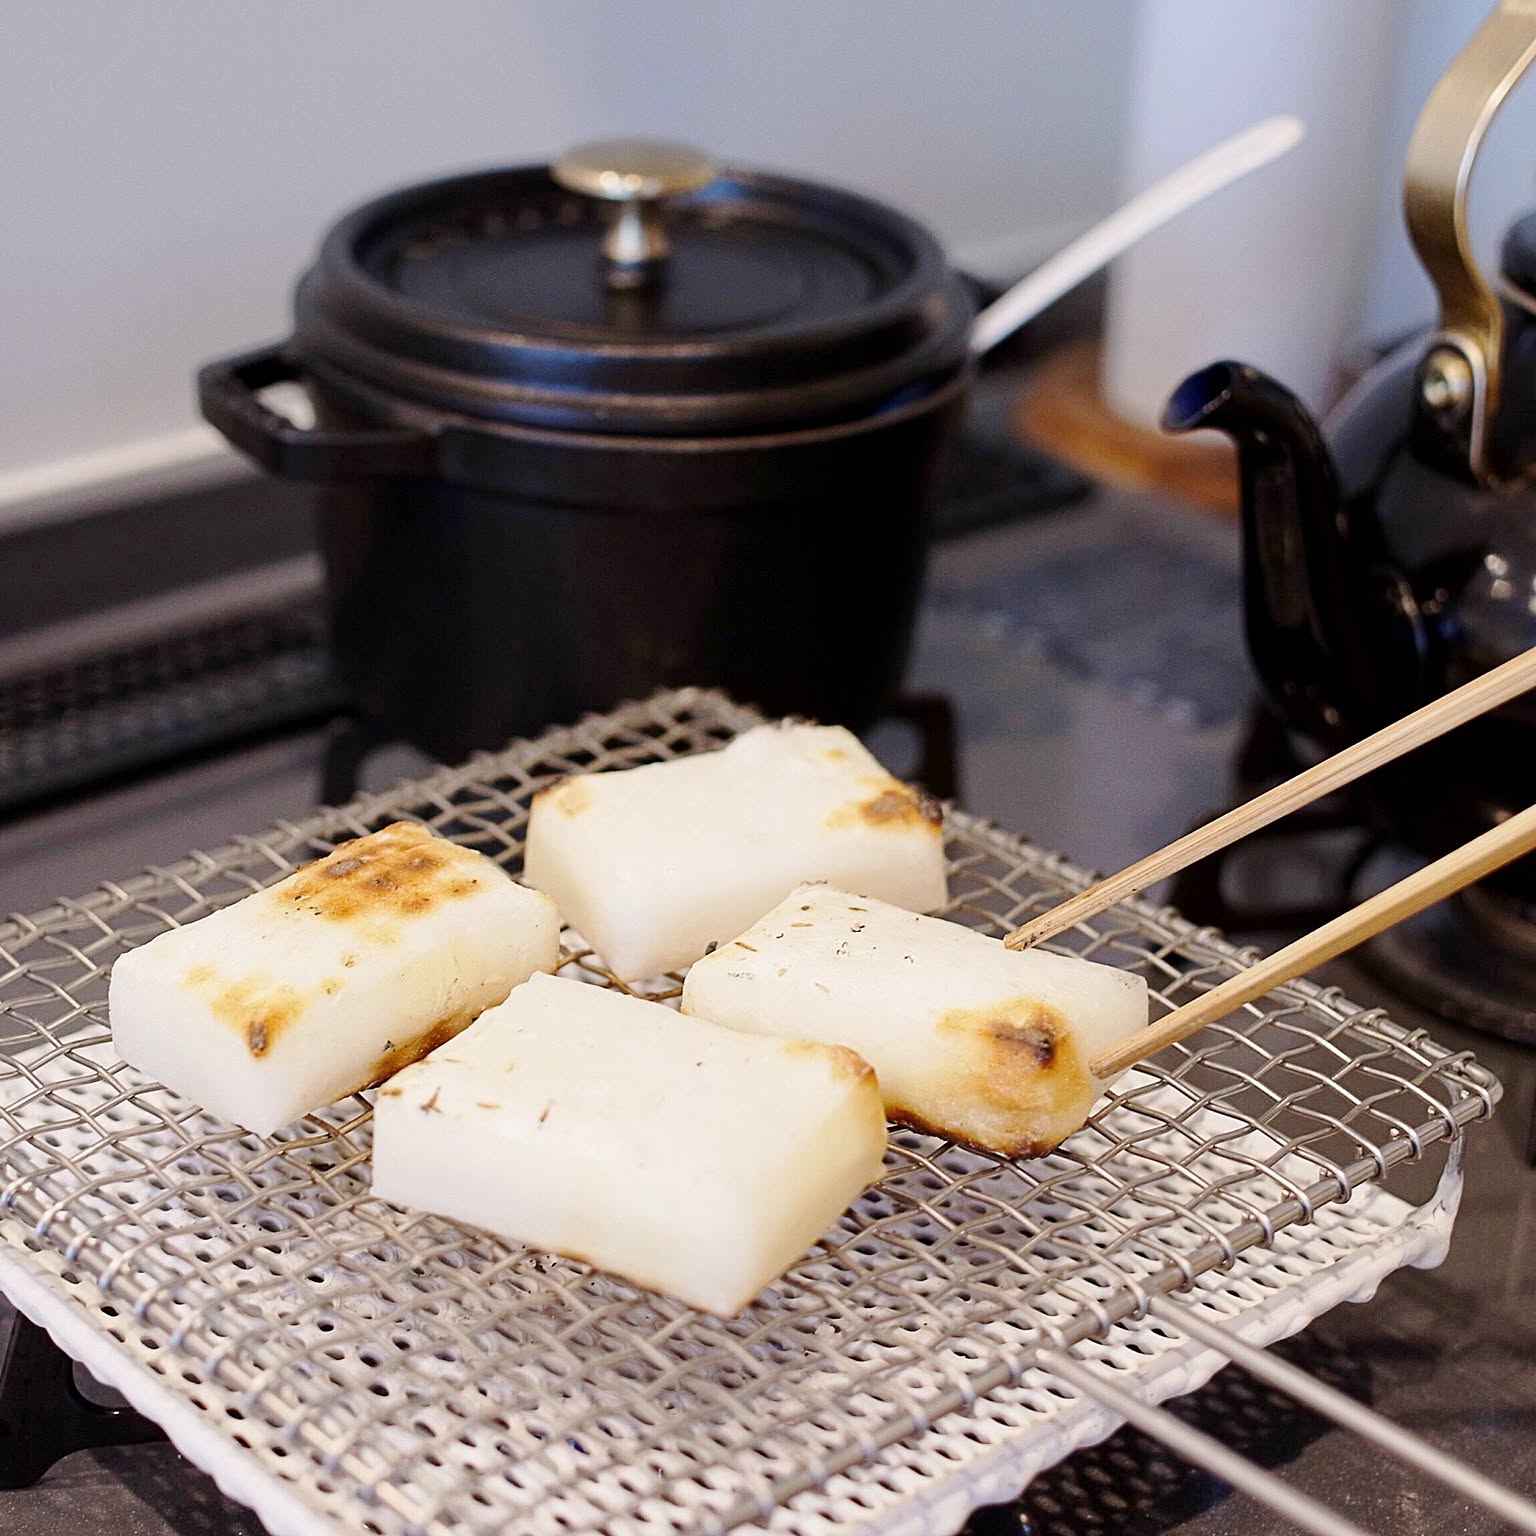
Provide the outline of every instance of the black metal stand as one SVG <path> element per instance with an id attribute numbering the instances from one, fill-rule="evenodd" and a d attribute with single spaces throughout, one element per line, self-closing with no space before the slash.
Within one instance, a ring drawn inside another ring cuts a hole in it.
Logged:
<path id="1" fill-rule="evenodd" d="M 893 704 L 886 718 L 909 724 L 919 739 L 919 762 L 912 776 L 930 793 L 942 799 L 956 799 L 960 791 L 955 715 L 951 701 L 940 693 L 902 695 Z M 358 793 L 363 768 L 370 754 L 394 740 L 391 736 L 360 716 L 344 713 L 333 719 L 327 736 L 321 770 L 320 799 L 325 805 L 341 805 Z"/>
<path id="2" fill-rule="evenodd" d="M 1191 921 L 1245 936 L 1257 933 L 1300 933 L 1320 926 L 1354 905 L 1359 877 L 1384 844 L 1357 792 L 1348 788 L 1251 834 L 1240 843 L 1216 852 L 1179 873 L 1171 884 L 1169 902 Z M 1465 950 L 1470 958 L 1453 963 L 1464 951 L 1445 907 L 1438 921 L 1434 912 L 1412 919 L 1359 953 L 1358 964 L 1400 996 L 1449 1020 L 1530 1044 L 1529 1032 L 1477 1013 L 1497 1006 L 1491 978 L 1505 974 L 1491 949 Z M 1330 889 L 1318 903 L 1243 902 L 1228 891 L 1224 877 L 1231 862 L 1290 839 L 1352 831 L 1362 834 L 1351 852 L 1336 864 Z M 1306 767 L 1296 755 L 1283 725 L 1262 703 L 1251 711 L 1235 760 L 1236 781 L 1244 799 Z M 1533 1093 L 1525 1136 L 1525 1161 L 1536 1168 L 1536 1097 Z M 1524 979 L 1527 961 L 1520 953 L 1501 963 L 1512 975 Z M 1450 988 L 1459 978 L 1463 989 L 1460 1002 Z"/>
<path id="3" fill-rule="evenodd" d="M 941 799 L 958 800 L 960 789 L 957 735 L 953 705 L 947 696 L 937 693 L 903 694 L 891 706 L 888 718 L 903 721 L 915 728 L 919 739 L 919 760 L 911 776 L 929 793 Z"/>
<path id="4" fill-rule="evenodd" d="M 320 803 L 330 806 L 343 805 L 358 793 L 363 765 L 371 754 L 391 739 L 370 723 L 353 714 L 343 714 L 333 720 L 326 738 L 321 772 Z"/>
<path id="5" fill-rule="evenodd" d="M 75 1362 L 54 1344 L 46 1331 L 16 1313 L 4 1352 L 0 1356 L 0 1490 L 28 1487 L 40 1480 L 56 1462 L 74 1451 L 99 1447 L 146 1443 L 167 1438 L 160 1427 L 128 1407 L 114 1407 L 92 1402 L 79 1390 L 74 1377 Z"/>

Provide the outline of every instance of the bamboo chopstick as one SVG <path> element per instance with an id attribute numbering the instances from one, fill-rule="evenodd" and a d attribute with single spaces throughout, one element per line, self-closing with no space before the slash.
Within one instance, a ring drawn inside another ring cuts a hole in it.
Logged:
<path id="1" fill-rule="evenodd" d="M 1536 652 L 1534 648 L 1477 678 L 1094 885 L 1013 931 L 1002 941 L 1011 949 L 1023 949 L 1085 920 L 1291 812 L 1536 686 Z"/>
<path id="2" fill-rule="evenodd" d="M 1261 960 L 1093 1060 L 1090 1069 L 1096 1077 L 1110 1077 L 1166 1045 L 1179 1041 L 1199 1028 L 1347 950 L 1536 847 L 1536 808 L 1535 804 L 1284 948 Z"/>

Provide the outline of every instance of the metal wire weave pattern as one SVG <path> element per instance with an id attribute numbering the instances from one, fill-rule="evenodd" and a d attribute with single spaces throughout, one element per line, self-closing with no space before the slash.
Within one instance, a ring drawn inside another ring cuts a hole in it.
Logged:
<path id="1" fill-rule="evenodd" d="M 0 928 L 0 1232 L 98 1296 L 101 1326 L 146 1354 L 194 1404 L 224 1417 L 229 1435 L 350 1524 L 388 1535 L 536 1530 L 710 1531 L 762 1518 L 792 1495 L 1029 1372 L 1038 1349 L 1102 1337 L 1146 1298 L 1224 1264 L 1429 1149 L 1492 1108 L 1498 1085 L 1470 1060 L 1304 983 L 1284 989 L 1135 1073 L 1060 1152 L 1026 1166 L 985 1158 L 912 1133 L 895 1134 L 883 1178 L 802 1261 L 736 1320 L 714 1319 L 575 1264 L 386 1206 L 368 1194 L 369 1104 L 355 1098 L 266 1141 L 221 1123 L 116 1061 L 104 1017 L 107 970 L 121 950 L 267 884 L 347 837 L 409 815 L 518 869 L 528 801 L 558 774 L 627 766 L 712 748 L 758 718 L 712 694 L 672 693 L 126 882 Z M 959 813 L 949 813 L 952 918 L 999 934 L 1083 885 L 1080 871 Z M 1241 967 L 1240 953 L 1168 914 L 1131 902 L 1056 940 L 1060 949 L 1140 970 L 1168 1009 Z M 591 953 L 571 950 L 564 968 L 616 986 Z M 633 990 L 652 998 L 676 995 L 676 977 Z"/>

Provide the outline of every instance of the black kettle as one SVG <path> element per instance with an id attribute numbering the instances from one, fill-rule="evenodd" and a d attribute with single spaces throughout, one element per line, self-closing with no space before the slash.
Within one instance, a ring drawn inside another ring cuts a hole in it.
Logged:
<path id="1" fill-rule="evenodd" d="M 1270 705 L 1285 725 L 1330 751 L 1352 742 L 1536 644 L 1536 213 L 1517 222 L 1506 235 L 1497 292 L 1482 276 L 1469 247 L 1464 203 L 1472 165 L 1493 112 L 1536 54 L 1536 16 L 1528 6 L 1498 6 L 1437 85 L 1414 130 L 1405 175 L 1406 220 L 1417 252 L 1439 293 L 1438 328 L 1386 358 L 1340 403 L 1325 437 L 1300 400 L 1272 379 L 1242 363 L 1218 362 L 1185 379 L 1166 406 L 1162 425 L 1173 433 L 1215 427 L 1237 442 L 1242 490 L 1246 639 Z M 1418 853 L 1436 857 L 1536 801 L 1536 699 L 1526 697 L 1421 749 L 1367 781 L 1368 794 L 1388 830 Z M 1536 900 L 1536 856 L 1509 866 L 1490 882 L 1522 900 Z"/>

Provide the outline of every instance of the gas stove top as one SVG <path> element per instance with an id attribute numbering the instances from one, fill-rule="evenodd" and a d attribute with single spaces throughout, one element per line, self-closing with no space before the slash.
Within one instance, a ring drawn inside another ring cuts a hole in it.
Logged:
<path id="1" fill-rule="evenodd" d="M 1236 541 L 1228 528 L 1102 494 L 1080 508 L 955 539 L 937 550 L 909 686 L 949 700 L 957 726 L 959 797 L 968 808 L 1101 869 L 1115 868 L 1176 835 L 1226 800 L 1250 702 L 1236 609 Z M 1505 1107 L 1491 1131 L 1469 1141 L 1465 1200 L 1448 1260 L 1439 1270 L 1395 1274 L 1371 1304 L 1334 1310 L 1281 1352 L 1519 1490 L 1536 1491 L 1536 1451 L 1528 1431 L 1536 1394 L 1536 1175 L 1524 1162 L 1524 1137 L 1536 1079 L 1536 1053 L 1465 1031 L 1397 996 L 1353 962 L 1341 962 L 1324 979 L 1457 1047 L 1465 1045 L 1506 1082 Z M 48 900 L 302 811 L 318 797 L 331 732 L 312 725 L 127 783 L 107 794 L 55 804 L 0 825 L 0 910 L 34 910 Z M 1385 1467 L 1370 1449 L 1228 1369 L 1175 1410 L 1371 1529 L 1490 1529 L 1427 1478 Z M 1276 1516 L 1127 1429 L 1039 1478 L 1020 1503 L 976 1515 L 975 1532 L 1266 1532 L 1285 1528 Z M 253 1536 L 260 1527 L 165 1445 L 142 1445 L 75 1454 L 34 1487 L 0 1493 L 0 1529 L 21 1536 L 110 1531 L 116 1536 Z M 920 734 L 909 720 L 881 725 L 872 744 L 900 772 L 917 764 Z M 359 764 L 365 785 L 384 785 L 422 766 L 410 751 L 393 746 Z M 1183 583 L 1172 626 L 1126 596 L 1138 581 Z"/>

